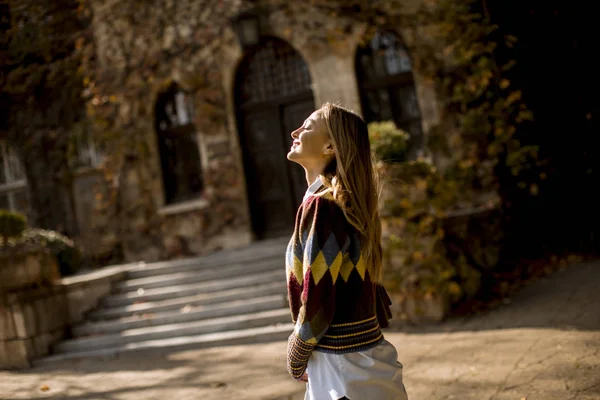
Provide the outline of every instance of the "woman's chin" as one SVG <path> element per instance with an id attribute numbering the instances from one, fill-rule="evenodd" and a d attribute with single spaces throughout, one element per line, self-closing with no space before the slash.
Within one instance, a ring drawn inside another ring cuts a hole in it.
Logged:
<path id="1" fill-rule="evenodd" d="M 299 163 L 300 158 L 298 154 L 293 150 L 290 150 L 287 155 L 287 159 L 290 161 L 294 162 Z"/>

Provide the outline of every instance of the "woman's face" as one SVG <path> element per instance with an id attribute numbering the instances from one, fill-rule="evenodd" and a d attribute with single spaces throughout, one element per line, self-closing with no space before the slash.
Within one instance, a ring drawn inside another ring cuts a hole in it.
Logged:
<path id="1" fill-rule="evenodd" d="M 293 139 L 293 144 L 287 156 L 288 159 L 297 163 L 305 167 L 311 167 L 323 164 L 323 168 L 333 157 L 333 151 L 331 141 L 329 138 L 325 121 L 322 116 L 321 110 L 315 110 L 304 122 L 302 126 L 291 133 Z"/>

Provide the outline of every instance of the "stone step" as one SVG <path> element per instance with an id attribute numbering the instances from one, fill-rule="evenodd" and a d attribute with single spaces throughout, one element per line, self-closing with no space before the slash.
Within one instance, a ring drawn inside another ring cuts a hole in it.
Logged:
<path id="1" fill-rule="evenodd" d="M 220 252 L 205 256 L 184 259 L 150 263 L 145 264 L 128 272 L 128 279 L 135 279 L 158 275 L 196 270 L 204 268 L 212 269 L 217 267 L 238 264 L 253 264 L 260 263 L 265 260 L 275 260 L 279 259 L 283 266 L 284 260 L 286 243 L 279 239 L 266 246 L 252 246 L 243 250 Z"/>
<path id="2" fill-rule="evenodd" d="M 132 343 L 119 346 L 88 351 L 72 352 L 54 355 L 33 361 L 34 366 L 50 365 L 67 360 L 72 360 L 92 358 L 107 358 L 116 357 L 122 354 L 134 353 L 138 352 L 142 353 L 153 352 L 164 353 L 176 351 L 230 345 L 235 345 L 261 343 L 285 340 L 293 330 L 293 323 L 288 323 L 262 327 L 190 336 L 176 337 Z"/>
<path id="3" fill-rule="evenodd" d="M 236 278 L 229 278 L 190 284 L 178 285 L 146 290 L 142 289 L 121 294 L 114 294 L 106 297 L 101 300 L 101 305 L 107 307 L 114 307 L 126 305 L 130 305 L 143 302 L 163 300 L 173 298 L 183 297 L 201 294 L 217 292 L 229 289 L 244 287 L 249 287 L 260 284 L 276 282 L 285 282 L 285 268 L 278 271 L 265 272 L 246 276 L 242 275 Z"/>
<path id="4" fill-rule="evenodd" d="M 285 282 L 277 282 L 247 287 L 237 288 L 222 291 L 213 293 L 208 293 L 157 301 L 153 301 L 125 306 L 120 306 L 112 308 L 102 308 L 88 314 L 86 317 L 93 321 L 107 320 L 145 314 L 151 314 L 173 310 L 178 310 L 188 306 L 203 306 L 225 302 L 248 299 L 277 294 L 286 295 Z"/>
<path id="5" fill-rule="evenodd" d="M 217 304 L 216 305 L 192 307 L 175 311 L 170 311 L 140 316 L 128 317 L 114 320 L 98 322 L 89 322 L 73 327 L 73 335 L 76 337 L 99 335 L 120 332 L 130 329 L 186 322 L 212 318 L 216 318 L 264 311 L 286 307 L 287 303 L 284 295 L 272 295 L 262 297 Z"/>
<path id="6" fill-rule="evenodd" d="M 144 341 L 196 335 L 237 330 L 290 322 L 290 312 L 288 307 L 242 315 L 238 315 L 174 324 L 170 324 L 125 330 L 116 334 L 110 334 L 92 337 L 74 339 L 64 341 L 54 346 L 54 353 L 76 352 L 115 347 L 130 343 Z"/>
<path id="7" fill-rule="evenodd" d="M 154 275 L 142 278 L 130 279 L 116 284 L 114 290 L 117 293 L 122 293 L 139 289 L 148 289 L 198 282 L 221 279 L 249 274 L 253 274 L 268 271 L 283 270 L 285 265 L 283 258 L 279 257 L 266 259 L 252 264 L 235 264 L 231 266 L 225 266 L 218 268 L 205 268 L 198 270 L 183 272 L 178 272 L 161 275 Z"/>

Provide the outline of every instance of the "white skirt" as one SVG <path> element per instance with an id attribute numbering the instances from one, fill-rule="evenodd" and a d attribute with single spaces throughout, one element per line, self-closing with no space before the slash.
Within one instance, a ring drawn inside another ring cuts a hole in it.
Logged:
<path id="1" fill-rule="evenodd" d="M 402 381 L 402 374 L 403 366 L 397 359 L 397 351 L 392 344 L 385 340 L 378 345 L 365 351 L 342 354 L 333 354 L 313 351 L 307 365 L 308 383 L 306 389 L 305 400 L 336 400 L 345 396 L 351 400 L 375 399 L 380 400 L 408 400 L 407 394 Z"/>

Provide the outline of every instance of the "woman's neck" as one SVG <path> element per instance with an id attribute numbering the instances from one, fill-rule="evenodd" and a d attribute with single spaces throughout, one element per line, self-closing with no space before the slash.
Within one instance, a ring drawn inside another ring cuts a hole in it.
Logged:
<path id="1" fill-rule="evenodd" d="M 309 164 L 309 165 L 305 164 L 301 164 L 305 171 L 306 179 L 309 187 L 318 177 L 324 173 L 327 167 L 333 158 L 331 157 L 324 158 Z"/>
<path id="2" fill-rule="evenodd" d="M 312 183 L 314 183 L 317 178 L 322 174 L 323 170 L 324 169 L 318 169 L 310 170 L 305 168 L 307 183 L 309 187 Z"/>

